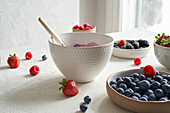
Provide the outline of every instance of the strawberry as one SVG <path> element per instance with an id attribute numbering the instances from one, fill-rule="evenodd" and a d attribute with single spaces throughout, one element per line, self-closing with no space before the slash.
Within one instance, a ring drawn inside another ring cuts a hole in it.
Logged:
<path id="1" fill-rule="evenodd" d="M 80 28 L 78 27 L 80 26 L 76 25 L 72 28 L 75 29 Z"/>
<path id="2" fill-rule="evenodd" d="M 90 30 L 92 28 L 88 27 L 85 27 L 85 30 Z"/>
<path id="3" fill-rule="evenodd" d="M 165 47 L 170 47 L 170 43 L 168 44 L 166 44 Z"/>
<path id="4" fill-rule="evenodd" d="M 87 27 L 90 25 L 87 23 L 86 23 L 82 26 Z"/>
<path id="5" fill-rule="evenodd" d="M 161 40 L 164 39 L 169 38 L 169 36 L 167 35 L 162 35 L 157 41 L 158 44 L 161 44 Z"/>
<path id="6" fill-rule="evenodd" d="M 60 84 L 63 86 L 58 89 L 61 90 L 62 89 L 63 94 L 67 96 L 74 96 L 78 94 L 78 92 L 79 92 L 76 84 L 75 81 L 71 80 L 68 80 L 68 81 L 65 79 L 63 79 L 61 83 L 60 81 L 59 84 Z"/>
<path id="7" fill-rule="evenodd" d="M 10 58 L 9 56 L 7 61 L 10 67 L 13 68 L 18 68 L 20 64 L 20 60 L 16 55 L 15 53 L 12 57 L 11 53 L 10 56 L 9 54 Z"/>
<path id="8" fill-rule="evenodd" d="M 84 26 L 80 26 L 79 28 L 80 30 L 84 30 Z"/>
<path id="9" fill-rule="evenodd" d="M 92 30 L 94 27 L 90 25 L 87 27 L 90 27 Z"/>

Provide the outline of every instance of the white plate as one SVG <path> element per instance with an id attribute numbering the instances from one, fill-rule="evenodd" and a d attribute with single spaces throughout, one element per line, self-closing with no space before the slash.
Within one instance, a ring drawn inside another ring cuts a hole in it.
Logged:
<path id="1" fill-rule="evenodd" d="M 134 58 L 141 57 L 139 58 L 147 56 L 150 50 L 150 46 L 152 45 L 149 45 L 149 47 L 138 49 L 122 49 L 113 47 L 113 55 L 118 57 L 125 58 Z"/>

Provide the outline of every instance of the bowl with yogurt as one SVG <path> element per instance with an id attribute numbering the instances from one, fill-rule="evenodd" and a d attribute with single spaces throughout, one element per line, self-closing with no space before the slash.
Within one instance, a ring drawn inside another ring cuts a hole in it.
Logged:
<path id="1" fill-rule="evenodd" d="M 113 41 L 115 40 L 111 37 L 103 34 L 93 33 L 86 33 L 75 32 L 71 33 L 66 33 L 58 35 L 64 44 L 66 46 L 62 46 L 57 44 L 51 39 L 49 39 L 49 46 L 51 55 L 53 60 L 57 67 L 64 76 L 69 80 L 73 80 L 80 83 L 93 81 L 104 69 L 109 61 L 111 57 L 113 48 Z"/>

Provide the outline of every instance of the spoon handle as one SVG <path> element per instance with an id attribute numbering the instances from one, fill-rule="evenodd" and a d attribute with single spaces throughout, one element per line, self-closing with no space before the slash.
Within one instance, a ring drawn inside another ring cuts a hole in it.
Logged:
<path id="1" fill-rule="evenodd" d="M 46 23 L 39 17 L 38 19 L 39 21 L 42 25 L 48 32 L 51 36 L 51 37 L 55 39 L 56 42 L 60 45 L 64 46 L 62 42 L 61 43 L 61 39 L 60 41 L 53 32 L 47 25 L 48 24 L 44 24 Z"/>

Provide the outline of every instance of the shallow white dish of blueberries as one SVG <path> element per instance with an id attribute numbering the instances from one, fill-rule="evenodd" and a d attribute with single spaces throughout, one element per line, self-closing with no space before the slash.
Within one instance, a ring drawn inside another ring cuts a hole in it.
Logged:
<path id="1" fill-rule="evenodd" d="M 121 47 L 116 44 L 121 40 L 117 40 L 119 41 L 115 41 L 113 49 L 113 53 L 112 54 L 117 57 L 126 58 L 131 58 L 144 57 L 148 55 L 150 50 L 150 44 L 148 47 L 144 45 L 143 46 L 143 41 L 141 45 L 141 41 L 139 44 L 139 40 L 126 40 L 127 44 L 126 42 L 126 46 L 122 47 L 124 46 Z M 131 41 L 135 41 L 135 43 L 131 43 Z M 148 40 L 147 43 L 149 44 Z M 142 40 L 145 41 L 147 40 Z"/>
<path id="2" fill-rule="evenodd" d="M 170 99 L 170 93 L 166 93 L 169 94 L 169 98 L 168 96 L 165 100 L 163 98 L 161 102 L 159 99 L 161 98 L 166 96 L 165 95 L 154 101 L 150 101 L 146 96 L 147 100 L 146 101 L 144 97 L 143 99 L 143 95 L 148 93 L 141 92 L 141 99 L 140 97 L 136 99 L 134 98 L 133 100 L 132 96 L 137 92 L 133 90 L 134 92 L 131 97 L 127 97 L 127 93 L 125 97 L 125 93 L 123 94 L 117 92 L 113 87 L 113 85 L 111 88 L 110 82 L 117 79 L 117 78 L 121 77 L 128 78 L 131 74 L 136 73 L 141 73 L 142 75 L 142 70 L 140 69 L 135 69 L 131 70 L 128 70 L 115 73 L 109 76 L 106 82 L 106 87 L 108 95 L 113 102 L 121 107 L 134 112 L 147 113 L 170 113 L 170 109 L 169 108 L 170 104 L 170 100 L 167 99 Z M 165 76 L 165 74 L 167 78 L 163 78 L 168 80 L 166 81 L 169 82 L 170 80 L 170 74 L 165 72 L 159 72 L 161 77 L 162 75 Z M 155 91 L 157 89 L 153 90 L 153 92 L 156 96 Z M 131 87 L 131 85 L 127 87 L 127 88 Z M 155 82 L 157 79 L 154 78 Z M 153 81 L 149 83 L 152 84 Z M 166 89 L 169 91 L 170 91 L 170 89 Z M 164 91 L 163 88 L 162 91 Z M 152 89 L 151 86 L 150 88 Z M 160 89 L 162 88 L 157 88 Z M 140 76 L 142 76 L 141 74 Z M 158 98 L 157 96 L 156 98 Z M 142 79 L 141 80 L 142 82 Z"/>

